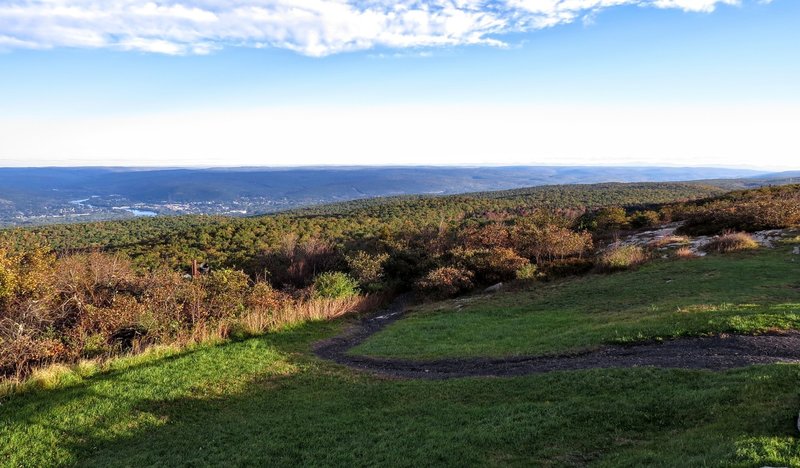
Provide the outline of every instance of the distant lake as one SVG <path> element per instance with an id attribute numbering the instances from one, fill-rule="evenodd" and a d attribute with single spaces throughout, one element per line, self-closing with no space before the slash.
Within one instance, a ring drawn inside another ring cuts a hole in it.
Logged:
<path id="1" fill-rule="evenodd" d="M 146 210 L 142 210 L 130 208 L 126 208 L 125 210 L 131 213 L 136 216 L 149 217 L 153 217 L 157 216 L 157 213 L 153 211 Z"/>

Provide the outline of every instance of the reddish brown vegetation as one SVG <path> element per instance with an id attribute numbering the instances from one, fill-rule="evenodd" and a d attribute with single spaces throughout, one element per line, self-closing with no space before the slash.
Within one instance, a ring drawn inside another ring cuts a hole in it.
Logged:
<path id="1" fill-rule="evenodd" d="M 440 267 L 430 272 L 417 282 L 417 287 L 423 292 L 431 296 L 442 298 L 451 297 L 473 288 L 473 284 L 472 280 L 475 275 L 470 271 L 465 269 L 452 267 Z"/>
<path id="2" fill-rule="evenodd" d="M 74 362 L 82 358 L 105 357 L 125 352 L 137 351 L 154 344 L 184 344 L 228 336 L 232 333 L 262 333 L 287 324 L 305 320 L 337 317 L 349 311 L 361 310 L 374 305 L 375 298 L 354 297 L 343 299 L 313 299 L 274 290 L 268 283 L 251 281 L 244 273 L 233 270 L 216 270 L 196 280 L 185 279 L 178 273 L 166 270 L 143 273 L 136 272 L 128 260 L 120 256 L 101 253 L 81 254 L 57 258 L 41 250 L 24 255 L 15 255 L 7 249 L 0 249 L 0 374 L 20 378 L 29 373 L 32 368 L 56 362 Z"/>

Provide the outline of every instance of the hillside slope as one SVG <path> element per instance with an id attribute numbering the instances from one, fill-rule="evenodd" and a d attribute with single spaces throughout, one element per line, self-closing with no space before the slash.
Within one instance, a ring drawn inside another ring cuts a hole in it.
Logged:
<path id="1" fill-rule="evenodd" d="M 340 333 L 348 321 L 310 323 L 260 337 L 216 346 L 204 345 L 180 352 L 167 350 L 115 361 L 102 370 L 85 364 L 70 372 L 50 370 L 31 381 L 28 392 L 0 399 L 0 464 L 11 466 L 108 466 L 196 464 L 365 466 L 372 465 L 418 466 L 433 462 L 445 466 L 524 465 L 557 466 L 793 466 L 800 463 L 795 423 L 800 364 L 772 364 L 718 372 L 651 368 L 581 370 L 508 378 L 472 378 L 443 381 L 385 379 L 362 373 L 313 357 L 313 344 Z M 588 323 L 589 340 L 614 338 L 596 331 L 620 329 L 624 340 L 648 338 L 658 322 L 670 332 L 674 317 L 660 314 L 667 308 L 688 317 L 698 313 L 711 332 L 718 321 L 756 330 L 777 322 L 792 326 L 798 305 L 796 284 L 777 273 L 750 285 L 733 278 L 736 270 L 723 265 L 763 261 L 777 268 L 786 252 L 661 264 L 632 273 L 585 279 L 544 288 L 541 292 L 518 292 L 481 299 L 464 312 L 432 312 L 427 315 L 456 318 L 443 327 L 454 327 L 453 343 L 384 341 L 385 354 L 406 355 L 410 345 L 462 354 L 562 349 L 575 343 L 559 321 L 602 315 L 604 325 Z M 635 280 L 651 280 L 663 294 L 638 289 L 609 298 L 607 292 Z M 721 285 L 726 281 L 735 287 L 732 309 L 685 306 L 725 301 Z M 426 313 L 408 319 L 408 325 L 437 341 L 445 328 L 423 328 Z M 653 279 L 667 273 L 694 274 L 677 285 Z M 493 328 L 517 339 L 494 347 Z M 524 301 L 549 306 L 546 312 L 520 302 Z M 692 279 L 699 283 L 697 291 L 687 285 Z M 732 321 L 734 308 L 743 321 Z M 507 326 L 510 317 L 518 317 L 513 327 Z M 461 335 L 478 344 L 458 340 Z"/>

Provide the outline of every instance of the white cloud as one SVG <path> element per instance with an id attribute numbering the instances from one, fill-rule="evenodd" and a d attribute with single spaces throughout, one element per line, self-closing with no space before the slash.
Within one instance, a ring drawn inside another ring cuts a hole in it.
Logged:
<path id="1" fill-rule="evenodd" d="M 703 12 L 709 12 L 713 11 L 718 3 L 733 5 L 737 4 L 739 0 L 655 0 L 654 5 L 659 8 L 679 8 L 686 11 Z"/>
<path id="2" fill-rule="evenodd" d="M 502 36 L 507 33 L 534 30 L 572 22 L 606 8 L 623 5 L 677 9 L 694 12 L 711 12 L 719 5 L 736 5 L 740 0 L 370 0 L 20 0 L 3 0 L 0 4 L 0 49 L 69 47 L 132 50 L 170 54 L 202 54 L 225 46 L 270 47 L 286 48 L 309 56 L 322 56 L 340 52 L 385 47 L 398 49 L 473 44 L 503 45 Z"/>

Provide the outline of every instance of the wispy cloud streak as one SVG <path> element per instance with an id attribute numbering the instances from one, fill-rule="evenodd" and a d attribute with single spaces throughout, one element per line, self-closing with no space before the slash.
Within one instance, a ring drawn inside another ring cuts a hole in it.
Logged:
<path id="1" fill-rule="evenodd" d="M 720 5 L 737 5 L 741 0 L 401 0 L 160 0 L 7 0 L 0 3 L 0 49 L 102 48 L 172 54 L 203 54 L 228 46 L 285 48 L 308 56 L 323 56 L 347 51 L 387 48 L 399 49 L 478 44 L 504 46 L 503 35 L 551 27 L 589 17 L 604 9 L 623 5 L 682 10 L 690 12 L 711 12 Z"/>

